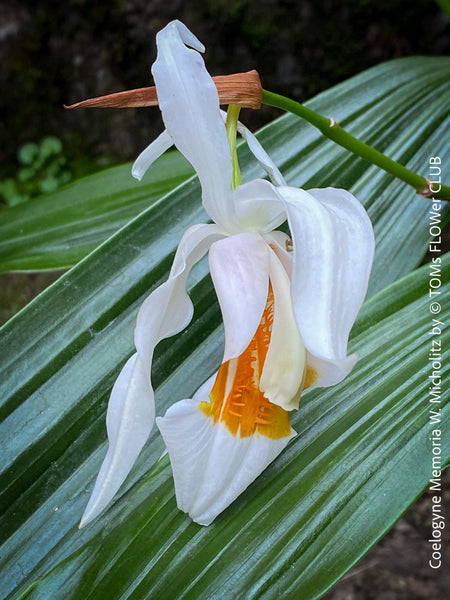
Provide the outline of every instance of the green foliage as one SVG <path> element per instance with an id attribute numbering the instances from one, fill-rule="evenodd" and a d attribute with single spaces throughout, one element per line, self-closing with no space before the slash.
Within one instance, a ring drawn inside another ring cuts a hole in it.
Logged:
<path id="1" fill-rule="evenodd" d="M 135 218 L 119 229 L 1 329 L 0 353 L 4 356 L 0 380 L 0 438 L 2 461 L 0 476 L 0 588 L 5 598 L 84 600 L 106 598 L 263 599 L 278 598 L 312 600 L 319 597 L 385 533 L 428 484 L 431 466 L 428 413 L 429 328 L 428 267 L 412 272 L 428 247 L 428 200 L 416 196 L 402 184 L 323 139 L 311 128 L 288 114 L 265 128 L 259 137 L 291 184 L 308 187 L 332 185 L 350 188 L 368 208 L 376 231 L 377 249 L 371 284 L 372 297 L 364 306 L 352 334 L 350 350 L 361 356 L 356 368 L 342 384 L 326 390 L 307 390 L 292 423 L 298 435 L 282 454 L 208 529 L 196 525 L 177 510 L 170 470 L 160 435 L 154 430 L 132 472 L 105 514 L 80 532 L 77 526 L 107 445 L 104 421 L 107 399 L 117 373 L 133 349 L 133 326 L 140 302 L 167 277 L 175 249 L 185 228 L 208 219 L 201 206 L 199 184 L 193 177 L 151 203 L 147 209 L 137 208 Z M 391 62 L 368 71 L 320 95 L 309 103 L 316 111 L 336 117 L 351 132 L 425 174 L 429 157 L 438 153 L 444 163 L 450 156 L 448 92 L 448 59 L 417 59 Z M 153 373 L 159 415 L 176 400 L 190 396 L 219 365 L 223 348 L 220 315 L 205 260 L 196 267 L 188 284 L 196 307 L 193 323 L 181 335 L 161 343 L 156 350 Z M 19 236 L 13 225 L 21 207 L 15 207 L 1 226 L 13 251 L 8 257 L 3 244 L 5 264 L 48 265 L 38 227 L 45 220 L 35 212 Z M 52 247 L 51 226 L 46 231 L 50 249 L 57 258 L 77 239 L 71 237 L 72 217 L 54 227 L 60 242 Z M 244 147 L 240 159 L 244 181 L 262 174 Z M 450 461 L 450 443 L 442 440 L 442 463 Z M 450 259 L 443 260 L 442 281 L 448 281 Z M 82 222 L 98 244 L 104 238 L 89 229 L 87 217 Z M 449 320 L 450 307 L 443 307 L 441 321 Z M 442 394 L 442 409 L 450 402 L 448 390 Z M 449 427 L 449 415 L 443 411 L 442 429 Z M 129 199 L 130 189 L 124 182 L 121 195 Z M 450 342 L 447 330 L 442 337 L 443 347 Z M 34 235 L 39 242 L 26 254 Z M 448 359 L 441 375 L 448 377 Z"/>
<path id="2" fill-rule="evenodd" d="M 360 364 L 342 384 L 329 389 L 306 392 L 292 425 L 299 434 L 282 455 L 209 528 L 201 528 L 176 509 L 170 466 L 167 457 L 158 461 L 160 445 L 144 453 L 138 472 L 151 469 L 138 481 L 129 487 L 101 521 L 81 540 L 69 526 L 55 552 L 62 559 L 64 545 L 73 551 L 65 560 L 50 560 L 55 567 L 36 570 L 42 574 L 21 598 L 64 600 L 108 598 L 133 598 L 221 599 L 250 598 L 306 600 L 318 598 L 393 524 L 428 483 L 432 470 L 428 399 L 428 371 L 423 369 L 430 344 L 427 334 L 431 321 L 426 294 L 428 266 L 380 292 L 367 304 L 358 324 L 358 335 L 354 337 L 350 348 L 361 356 Z M 213 370 L 210 339 L 196 347 L 197 356 L 168 377 L 160 388 L 160 394 L 176 393 L 181 378 L 203 361 Z M 75 515 L 50 514 L 56 498 L 47 504 L 49 527 L 65 524 Z M 450 442 L 442 440 L 442 462 L 450 459 Z M 446 260 L 442 277 L 449 281 L 450 260 Z M 440 404 L 443 412 L 450 400 L 448 392 Z M 450 424 L 448 414 L 440 425 L 444 432 Z M 75 472 L 76 482 L 71 482 L 72 493 L 81 476 Z M 449 332 L 442 337 L 442 345 L 449 344 Z M 450 309 L 441 314 L 444 321 L 450 317 Z M 448 376 L 449 366 L 445 366 L 441 376 Z M 67 503 L 59 511 L 70 512 Z M 450 283 L 441 292 L 450 293 Z"/>
<path id="3" fill-rule="evenodd" d="M 168 152 L 155 163 L 153 170 L 140 183 L 131 177 L 131 163 L 108 169 L 81 179 L 51 194 L 40 197 L 25 205 L 15 206 L 0 213 L 0 272 L 46 270 L 69 267 L 75 264 L 138 214 L 149 207 L 165 194 L 192 176 L 195 171 L 179 152 Z"/>
<path id="4" fill-rule="evenodd" d="M 53 136 L 43 138 L 40 143 L 30 142 L 26 143 L 19 148 L 17 155 L 18 161 L 21 166 L 14 178 L 10 177 L 0 182 L 0 195 L 8 206 L 13 206 L 25 202 L 43 193 L 53 192 L 62 185 L 69 182 L 72 177 L 67 167 L 67 160 L 64 154 L 61 140 Z"/>
<path id="5" fill-rule="evenodd" d="M 450 18 L 450 0 L 436 0 L 436 2 L 441 8 L 444 11 L 448 18 Z"/>
<path id="6" fill-rule="evenodd" d="M 130 166 L 122 166 L 90 176 L 50 195 L 35 199 L 32 203 L 0 212 L 0 272 L 59 269 L 74 265 L 121 227 L 173 187 L 186 180 L 193 172 L 185 160 L 176 153 L 165 156 L 138 184 L 130 175 Z M 427 176 L 428 158 L 438 151 L 444 164 L 450 157 L 447 136 L 449 113 L 448 58 L 396 60 L 368 71 L 322 94 L 305 104 L 325 116 L 333 116 L 347 131 L 418 173 Z M 423 257 L 428 236 L 426 221 L 429 201 L 418 196 L 407 186 L 327 140 L 315 129 L 293 115 L 286 115 L 261 131 L 260 139 L 290 183 L 306 188 L 331 186 L 349 188 L 363 201 L 376 223 L 379 253 L 387 259 L 374 268 L 379 270 L 371 285 L 371 294 L 419 264 Z M 240 162 L 247 171 L 247 178 L 264 175 L 244 145 L 239 154 Z M 404 234 L 406 243 L 399 245 L 396 237 Z M 390 255 L 399 254 L 399 261 L 391 262 Z"/>

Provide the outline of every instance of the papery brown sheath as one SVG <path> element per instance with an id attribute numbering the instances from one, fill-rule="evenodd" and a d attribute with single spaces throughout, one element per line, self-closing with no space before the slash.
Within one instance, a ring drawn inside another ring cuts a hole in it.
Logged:
<path id="1" fill-rule="evenodd" d="M 260 79 L 256 69 L 252 71 L 212 77 L 218 91 L 220 103 L 222 105 L 235 104 L 245 108 L 260 109 L 262 99 L 262 88 Z M 158 101 L 156 86 L 133 89 L 85 100 L 65 107 L 69 109 L 78 108 L 117 108 L 158 106 Z"/>

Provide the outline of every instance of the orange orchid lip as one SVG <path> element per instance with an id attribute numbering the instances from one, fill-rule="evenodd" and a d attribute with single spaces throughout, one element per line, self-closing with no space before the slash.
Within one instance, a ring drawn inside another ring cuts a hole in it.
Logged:
<path id="1" fill-rule="evenodd" d="M 290 435 L 291 430 L 289 412 L 281 407 L 269 401 L 260 389 L 260 379 L 271 338 L 274 313 L 274 295 L 270 284 L 265 308 L 259 325 L 250 343 L 244 352 L 238 357 L 223 363 L 219 369 L 215 382 L 210 394 L 210 401 L 201 401 L 198 408 L 208 417 L 213 419 L 214 424 L 220 421 L 226 426 L 232 435 L 244 438 L 251 436 L 256 432 L 272 439 L 280 439 Z M 312 385 L 317 378 L 317 372 L 306 364 L 302 382 L 297 393 L 299 398 L 303 390 Z"/>
<path id="2" fill-rule="evenodd" d="M 266 306 L 259 326 L 252 340 L 246 350 L 236 359 L 223 363 L 219 369 L 215 383 L 210 394 L 210 402 L 200 402 L 199 407 L 204 414 L 213 418 L 214 422 L 222 421 L 234 436 L 238 435 L 243 438 L 251 436 L 255 431 L 270 438 L 277 439 L 290 435 L 291 429 L 289 418 L 289 412 L 278 406 L 273 404 L 265 397 L 259 388 L 260 377 L 270 341 L 273 320 L 274 298 L 270 284 Z"/>
<path id="3" fill-rule="evenodd" d="M 261 108 L 262 96 L 262 88 L 259 73 L 255 70 L 247 72 L 216 76 L 212 78 L 217 88 L 221 105 L 236 104 L 242 107 L 257 109 Z M 117 108 L 158 106 L 158 101 L 156 86 L 133 89 L 85 100 L 64 107 L 69 109 L 80 108 Z"/>

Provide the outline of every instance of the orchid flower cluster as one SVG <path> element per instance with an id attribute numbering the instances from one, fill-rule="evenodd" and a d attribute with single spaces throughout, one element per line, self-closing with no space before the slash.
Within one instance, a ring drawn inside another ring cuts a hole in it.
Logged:
<path id="1" fill-rule="evenodd" d="M 217 372 L 199 388 L 192 398 L 177 401 L 156 422 L 166 444 L 172 466 L 178 507 L 199 524 L 208 525 L 277 457 L 296 434 L 290 424 L 290 412 L 297 408 L 304 388 L 336 385 L 350 372 L 358 358 L 347 354 L 348 336 L 366 293 L 375 248 L 372 224 L 360 202 L 346 190 L 332 188 L 304 190 L 289 186 L 257 140 L 240 122 L 235 125 L 272 180 L 257 179 L 236 185 L 236 172 L 217 90 L 200 54 L 205 48 L 180 21 L 174 21 L 157 34 L 158 57 L 152 68 L 165 130 L 136 160 L 132 174 L 140 179 L 156 158 L 174 144 L 194 166 L 201 184 L 203 205 L 213 223 L 195 225 L 186 231 L 179 244 L 168 280 L 152 292 L 140 308 L 135 331 L 136 352 L 125 364 L 112 390 L 107 413 L 108 450 L 80 525 L 85 525 L 104 510 L 125 479 L 147 439 L 155 422 L 155 403 L 151 380 L 153 350 L 159 341 L 183 330 L 192 319 L 193 305 L 185 289 L 190 268 L 208 253 L 210 271 L 223 317 L 225 340 L 224 359 Z M 287 220 L 291 237 L 276 229 Z"/>

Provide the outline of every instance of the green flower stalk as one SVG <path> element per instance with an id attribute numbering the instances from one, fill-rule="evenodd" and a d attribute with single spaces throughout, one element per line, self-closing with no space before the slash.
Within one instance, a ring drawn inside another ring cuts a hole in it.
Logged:
<path id="1" fill-rule="evenodd" d="M 263 90 L 262 97 L 262 103 L 284 110 L 302 118 L 321 131 L 326 137 L 355 154 L 363 158 L 411 186 L 415 189 L 417 194 L 427 197 L 444 200 L 450 200 L 450 186 L 442 185 L 438 191 L 434 191 L 432 183 L 424 177 L 417 174 L 368 145 L 354 137 L 337 124 L 333 118 L 326 118 L 303 105 L 282 95 Z"/>

